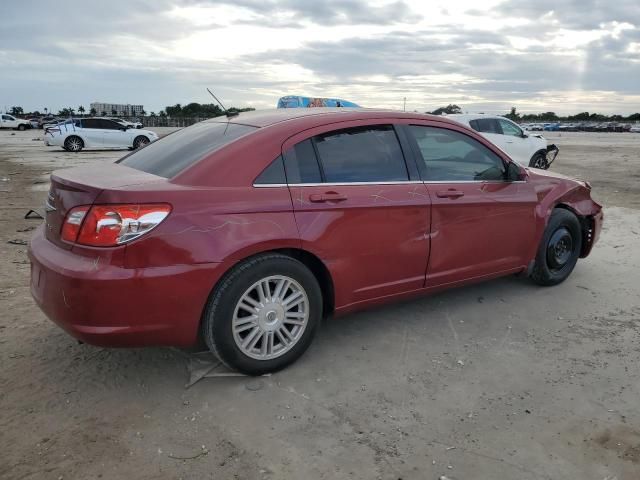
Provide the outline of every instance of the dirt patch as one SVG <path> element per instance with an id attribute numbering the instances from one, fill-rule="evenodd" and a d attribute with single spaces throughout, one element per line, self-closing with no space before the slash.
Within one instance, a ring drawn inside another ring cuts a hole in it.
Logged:
<path id="1" fill-rule="evenodd" d="M 609 428 L 594 436 L 592 440 L 601 447 L 616 452 L 619 458 L 623 460 L 630 461 L 637 464 L 640 463 L 640 431 L 636 431 L 629 427 L 624 425 Z"/>

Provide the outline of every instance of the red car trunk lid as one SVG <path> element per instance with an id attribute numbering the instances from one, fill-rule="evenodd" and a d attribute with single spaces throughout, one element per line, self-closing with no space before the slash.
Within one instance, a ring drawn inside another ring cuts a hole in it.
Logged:
<path id="1" fill-rule="evenodd" d="M 72 245 L 61 240 L 62 225 L 69 210 L 77 206 L 86 205 L 91 205 L 102 191 L 112 189 L 161 181 L 166 179 L 121 165 L 108 163 L 100 166 L 93 165 L 55 171 L 51 176 L 51 185 L 45 205 L 46 216 L 45 218 L 46 238 L 62 248 L 70 249 Z"/>

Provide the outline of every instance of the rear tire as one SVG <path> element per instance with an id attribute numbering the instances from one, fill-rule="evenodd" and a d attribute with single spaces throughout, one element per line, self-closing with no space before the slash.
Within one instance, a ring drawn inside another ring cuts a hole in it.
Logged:
<path id="1" fill-rule="evenodd" d="M 531 277 L 538 285 L 549 286 L 556 285 L 564 281 L 571 274 L 578 260 L 582 246 L 582 230 L 578 218 L 571 212 L 562 208 L 556 208 L 552 213 L 542 238 L 536 257 Z"/>
<path id="2" fill-rule="evenodd" d="M 140 135 L 134 139 L 133 146 L 134 149 L 142 148 L 143 147 L 150 143 L 150 141 L 146 136 Z"/>
<path id="3" fill-rule="evenodd" d="M 202 326 L 202 335 L 209 349 L 228 367 L 249 375 L 258 375 L 279 370 L 291 364 L 301 356 L 309 346 L 320 324 L 322 316 L 322 294 L 315 276 L 302 262 L 290 257 L 276 253 L 257 256 L 241 262 L 223 277 L 211 295 L 205 309 Z"/>
<path id="4" fill-rule="evenodd" d="M 70 152 L 79 152 L 84 148 L 84 144 L 82 139 L 76 135 L 72 135 L 67 138 L 64 143 L 64 149 Z"/>

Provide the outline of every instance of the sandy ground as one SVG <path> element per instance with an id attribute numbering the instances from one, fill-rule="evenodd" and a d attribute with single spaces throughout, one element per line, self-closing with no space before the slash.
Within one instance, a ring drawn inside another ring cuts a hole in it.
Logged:
<path id="1" fill-rule="evenodd" d="M 79 344 L 46 319 L 30 298 L 26 241 L 39 221 L 22 219 L 29 207 L 41 207 L 48 188 L 47 176 L 54 168 L 117 159 L 123 152 L 83 152 L 75 155 L 43 146 L 40 132 L 0 132 L 0 312 L 0 478 L 7 479 L 285 479 L 436 479 L 443 475 L 452 480 L 512 479 L 633 480 L 640 478 L 640 193 L 640 134 L 550 134 L 562 150 L 552 170 L 579 176 L 594 183 L 594 195 L 606 205 L 606 225 L 600 241 L 589 258 L 580 262 L 568 282 L 553 288 L 540 288 L 522 278 L 508 278 L 328 321 L 305 356 L 288 370 L 257 379 L 242 377 L 206 378 L 187 390 L 186 355 L 169 349 L 108 350 Z"/>

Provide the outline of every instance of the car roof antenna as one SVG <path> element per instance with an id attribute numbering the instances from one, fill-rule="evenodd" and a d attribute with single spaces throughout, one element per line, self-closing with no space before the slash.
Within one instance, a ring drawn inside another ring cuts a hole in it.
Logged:
<path id="1" fill-rule="evenodd" d="M 209 88 L 205 88 L 208 92 L 216 101 L 221 107 L 227 117 L 237 116 L 239 112 L 229 112 L 220 101 L 213 93 Z"/>

